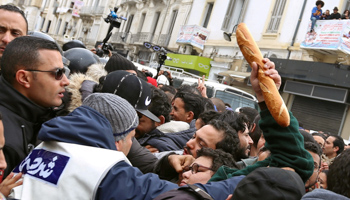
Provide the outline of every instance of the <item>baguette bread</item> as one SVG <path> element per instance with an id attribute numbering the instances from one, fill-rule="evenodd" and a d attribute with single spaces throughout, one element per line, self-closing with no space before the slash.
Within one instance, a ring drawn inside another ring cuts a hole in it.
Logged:
<path id="1" fill-rule="evenodd" d="M 247 61 L 250 65 L 255 61 L 259 67 L 258 74 L 258 78 L 260 87 L 263 93 L 266 105 L 270 112 L 273 117 L 280 126 L 285 127 L 289 126 L 290 122 L 290 118 L 288 110 L 282 98 L 279 93 L 277 88 L 272 78 L 265 75 L 263 69 L 264 63 L 262 62 L 263 58 L 258 46 L 252 36 L 247 27 L 244 23 L 238 25 L 236 33 L 237 42 L 243 55 Z"/>

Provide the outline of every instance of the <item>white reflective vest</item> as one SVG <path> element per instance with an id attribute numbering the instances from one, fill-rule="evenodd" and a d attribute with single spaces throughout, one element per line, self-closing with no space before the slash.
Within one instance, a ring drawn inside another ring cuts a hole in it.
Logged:
<path id="1" fill-rule="evenodd" d="M 24 172 L 23 185 L 15 188 L 9 196 L 18 199 L 27 200 L 48 199 L 46 200 L 79 199 L 94 199 L 99 185 L 111 168 L 117 163 L 121 161 L 125 161 L 131 165 L 127 158 L 122 152 L 100 148 L 86 146 L 75 144 L 51 141 L 42 143 L 31 152 L 21 164 L 14 169 L 14 172 Z"/>

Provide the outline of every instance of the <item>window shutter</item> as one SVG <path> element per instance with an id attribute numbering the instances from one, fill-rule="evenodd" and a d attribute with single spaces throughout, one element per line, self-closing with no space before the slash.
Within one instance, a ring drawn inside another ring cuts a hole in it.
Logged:
<path id="1" fill-rule="evenodd" d="M 266 32 L 269 33 L 277 33 L 279 26 L 283 13 L 286 2 L 286 0 L 277 0 L 274 7 L 271 18 L 268 28 Z"/>
<path id="2" fill-rule="evenodd" d="M 231 17 L 233 13 L 233 10 L 234 0 L 230 0 L 224 19 L 221 30 L 229 32 L 230 31 L 232 30 L 229 30 L 230 25 Z"/>

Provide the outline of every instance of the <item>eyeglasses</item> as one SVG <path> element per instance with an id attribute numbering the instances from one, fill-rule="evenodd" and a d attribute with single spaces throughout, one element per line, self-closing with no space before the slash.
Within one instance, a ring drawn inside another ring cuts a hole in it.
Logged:
<path id="1" fill-rule="evenodd" d="M 318 172 L 320 167 L 319 166 L 315 161 L 314 163 L 314 172 Z"/>
<path id="2" fill-rule="evenodd" d="M 47 71 L 39 70 L 35 70 L 27 69 L 24 71 L 39 72 L 47 72 L 51 73 L 55 75 L 55 79 L 57 80 L 61 80 L 62 79 L 64 74 L 65 74 L 66 70 L 65 68 L 58 68 L 55 70 Z"/>
<path id="3" fill-rule="evenodd" d="M 192 174 L 196 174 L 198 172 L 204 172 L 208 170 L 214 171 L 214 170 L 208 167 L 203 166 L 196 163 L 195 163 L 191 166 L 185 166 L 183 170 L 183 173 L 188 171 L 191 170 L 192 172 Z M 206 169 L 207 170 L 202 170 L 202 169 Z"/>

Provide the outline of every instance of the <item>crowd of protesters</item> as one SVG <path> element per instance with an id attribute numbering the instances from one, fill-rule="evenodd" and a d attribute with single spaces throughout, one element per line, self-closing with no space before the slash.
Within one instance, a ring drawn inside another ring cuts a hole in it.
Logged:
<path id="1" fill-rule="evenodd" d="M 291 120 L 288 127 L 280 127 L 271 115 L 265 104 L 258 80 L 258 66 L 253 62 L 251 76 L 251 83 L 259 103 L 260 111 L 249 107 L 231 108 L 219 98 L 207 98 L 204 78 L 198 80 L 198 87 L 184 85 L 176 89 L 172 85 L 171 73 L 161 71 L 157 76 L 145 71 L 138 71 L 134 64 L 119 54 L 111 54 L 107 62 L 102 61 L 79 41 L 73 41 L 65 44 L 62 49 L 52 40 L 35 35 L 27 37 L 28 27 L 24 13 L 16 7 L 4 4 L 0 9 L 0 55 L 1 59 L 0 96 L 0 193 L 9 199 L 233 199 L 350 199 L 350 152 L 340 136 L 318 132 L 311 134 L 300 128 L 297 119 L 289 112 Z M 273 79 L 278 89 L 281 84 L 281 78 L 275 68 L 274 63 L 264 58 L 265 75 Z"/>

